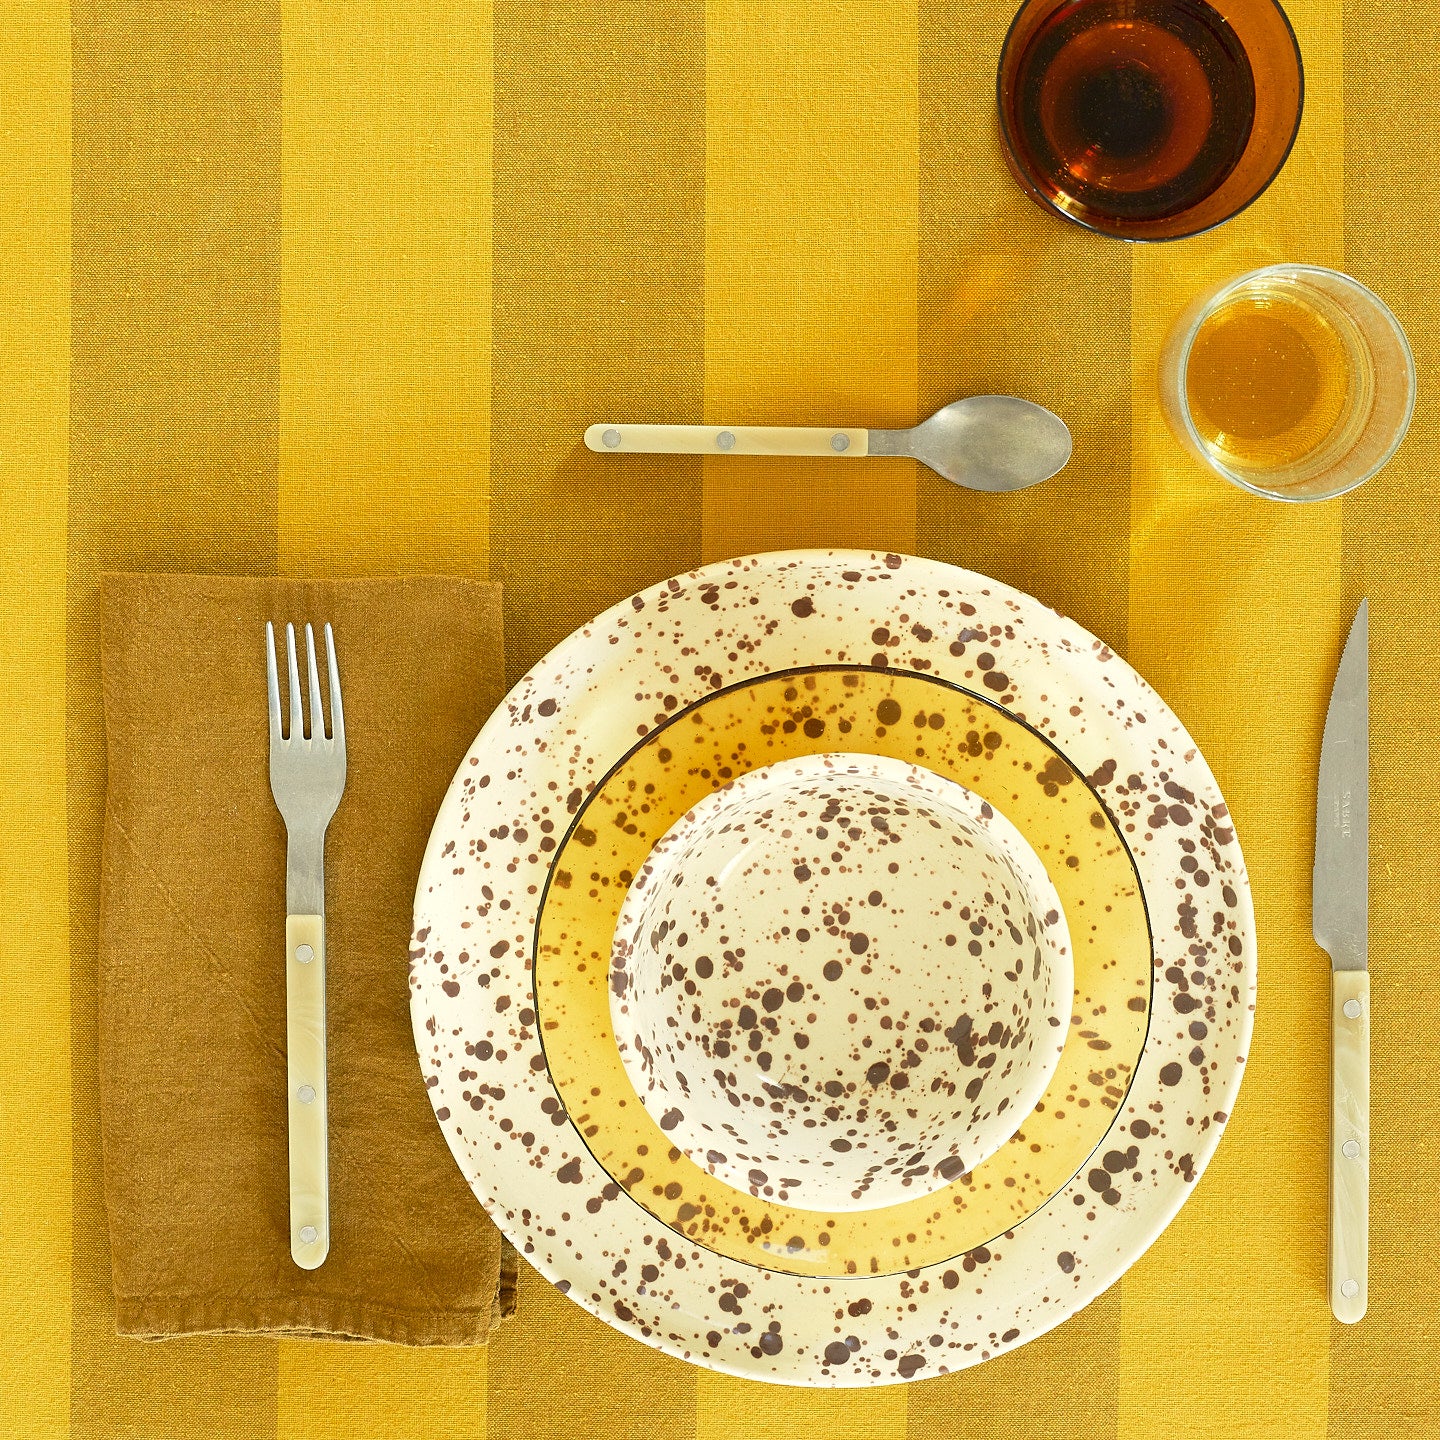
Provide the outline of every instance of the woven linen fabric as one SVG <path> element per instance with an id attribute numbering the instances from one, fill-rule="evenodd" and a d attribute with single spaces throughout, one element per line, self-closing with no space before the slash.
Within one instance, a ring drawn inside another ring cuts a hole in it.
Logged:
<path id="1" fill-rule="evenodd" d="M 406 984 L 414 883 L 434 812 L 472 737 L 502 692 L 503 636 L 498 586 L 456 578 L 322 581 L 110 575 L 102 588 L 102 661 L 107 759 L 98 982 L 100 1099 L 107 1214 L 119 1331 L 149 1340 L 196 1333 L 296 1334 L 426 1345 L 483 1344 L 514 1301 L 514 1256 L 459 1176 L 418 1079 Z M 310 622 L 333 626 L 347 717 L 347 786 L 325 842 L 326 976 L 330 1253 L 318 1270 L 302 1270 L 291 1260 L 286 1117 L 285 828 L 269 789 L 269 730 L 260 699 L 264 624 Z M 452 649 L 437 665 L 431 638 L 439 633 Z"/>
<path id="2" fill-rule="evenodd" d="M 994 66 L 1014 5 L 977 0 L 642 0 L 611 6 L 539 0 L 233 0 L 32 0 L 7 7 L 0 70 L 0 310 L 4 748 L 0 997 L 0 1432 L 45 1437 L 629 1436 L 657 1440 L 967 1436 L 977 1440 L 1424 1436 L 1440 1431 L 1436 1105 L 1440 987 L 1429 924 L 1437 905 L 1440 504 L 1432 254 L 1440 203 L 1427 163 L 1440 122 L 1440 13 L 1396 0 L 1288 3 L 1306 62 L 1306 116 L 1285 172 L 1254 206 L 1208 235 L 1133 247 L 1055 220 L 1020 195 L 1001 162 L 994 122 Z M 1030 592 L 1100 634 L 1154 683 L 1202 745 L 1234 813 L 1258 908 L 1261 989 L 1247 1074 L 1222 1145 L 1178 1219 L 1108 1295 L 1042 1339 L 977 1369 L 875 1392 L 801 1393 L 701 1372 L 614 1333 L 523 1270 L 519 1311 L 484 1349 L 444 1352 L 206 1336 L 147 1347 L 115 1338 L 96 1093 L 96 891 L 102 798 L 97 582 L 102 568 L 315 576 L 443 572 L 504 581 L 509 678 L 607 603 L 705 560 L 807 543 L 905 550 L 963 564 Z M 1158 417 L 1156 367 L 1162 338 L 1188 299 L 1214 282 L 1281 259 L 1341 267 L 1384 296 L 1417 350 L 1421 398 L 1409 439 L 1385 474 L 1340 502 L 1286 507 L 1239 493 L 1188 460 Z M 1374 1064 L 1370 1313 L 1352 1329 L 1331 1322 L 1325 1296 L 1329 978 L 1309 917 L 1314 788 L 1325 702 L 1347 624 L 1362 593 L 1372 601 Z M 579 437 L 596 420 L 907 425 L 951 398 L 992 390 L 1047 403 L 1072 425 L 1076 458 L 1055 481 L 1009 498 L 964 493 L 908 463 L 591 456 Z"/>

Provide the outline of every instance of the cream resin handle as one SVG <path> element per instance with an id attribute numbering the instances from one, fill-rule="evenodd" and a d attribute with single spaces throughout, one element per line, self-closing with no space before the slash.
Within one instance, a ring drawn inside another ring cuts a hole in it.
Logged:
<path id="1" fill-rule="evenodd" d="M 600 453 L 725 454 L 732 455 L 862 457 L 868 455 L 868 431 L 864 429 L 796 427 L 736 427 L 673 425 L 597 425 L 587 428 L 584 441 L 590 450 Z"/>
<path id="2" fill-rule="evenodd" d="M 1369 974 L 1362 970 L 1333 971 L 1332 1006 L 1332 1114 L 1330 1201 L 1329 1294 L 1333 1315 L 1342 1322 L 1353 1323 L 1363 1318 L 1367 1308 L 1368 1232 L 1370 990 Z"/>
<path id="3" fill-rule="evenodd" d="M 315 1269 L 326 1259 L 329 1247 L 324 918 L 319 915 L 290 915 L 286 923 L 288 1130 L 291 1251 L 294 1262 L 303 1269 Z"/>

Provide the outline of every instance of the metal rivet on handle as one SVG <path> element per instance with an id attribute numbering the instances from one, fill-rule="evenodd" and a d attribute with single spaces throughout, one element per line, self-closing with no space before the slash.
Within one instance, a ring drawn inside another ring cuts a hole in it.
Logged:
<path id="1" fill-rule="evenodd" d="M 618 430 L 611 428 L 604 431 L 602 435 L 602 443 L 608 448 L 617 448 L 621 442 L 621 435 Z"/>
<path id="2" fill-rule="evenodd" d="M 1345 1142 L 1341 1147 L 1342 1153 L 1346 1158 L 1353 1159 L 1358 1158 L 1360 1154 L 1361 1148 L 1358 1142 L 1352 1139 Z"/>
<path id="3" fill-rule="evenodd" d="M 309 944 L 300 944 L 296 950 L 296 959 L 303 964 L 308 964 L 314 959 L 314 950 Z"/>
<path id="4" fill-rule="evenodd" d="M 313 1226 L 308 1225 L 301 1228 L 299 1232 L 299 1239 L 305 1244 L 311 1244 L 315 1242 L 318 1237 L 318 1230 Z"/>
<path id="5" fill-rule="evenodd" d="M 300 1087 L 297 1092 L 297 1098 L 304 1104 L 309 1104 L 314 1101 L 316 1093 L 313 1087 L 307 1084 Z"/>
<path id="6" fill-rule="evenodd" d="M 1352 1019 L 1356 1019 L 1360 1017 L 1362 1009 L 1360 1001 L 1352 998 L 1346 1001 L 1343 1006 L 1343 1012 L 1346 1017 Z"/>
<path id="7" fill-rule="evenodd" d="M 1348 1279 L 1341 1284 L 1341 1294 L 1348 1298 L 1352 1298 L 1359 1293 L 1359 1283 L 1353 1279 Z"/>
<path id="8" fill-rule="evenodd" d="M 729 451 L 736 445 L 736 437 L 732 432 L 726 431 L 722 431 L 717 435 L 716 440 L 717 447 L 723 451 Z"/>
<path id="9" fill-rule="evenodd" d="M 849 437 L 841 433 L 837 433 L 832 438 L 830 443 L 832 450 L 838 453 L 842 453 L 849 449 L 850 442 Z"/>

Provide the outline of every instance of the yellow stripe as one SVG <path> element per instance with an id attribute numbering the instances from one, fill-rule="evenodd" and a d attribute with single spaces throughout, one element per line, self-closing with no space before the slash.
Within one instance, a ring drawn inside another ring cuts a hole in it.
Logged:
<path id="1" fill-rule="evenodd" d="M 758 7 L 739 0 L 708 0 L 706 36 L 706 135 L 705 412 L 707 423 L 908 426 L 916 419 L 919 162 L 918 7 L 875 0 L 838 7 Z M 916 532 L 914 463 L 895 459 L 736 460 L 717 457 L 704 461 L 703 549 L 706 560 L 789 546 L 840 545 L 913 552 Z M 750 1383 L 703 1371 L 697 1378 L 696 1440 L 802 1435 L 817 1430 L 840 1438 L 904 1433 L 904 1388 L 864 1392 L 759 1391 Z"/>
<path id="2" fill-rule="evenodd" d="M 1343 267 L 1339 159 L 1343 152 L 1341 37 L 1333 6 L 1304 0 L 1289 6 L 1306 65 L 1306 112 L 1300 140 L 1277 185 L 1248 212 L 1208 237 L 1135 251 L 1133 311 L 1133 506 L 1128 657 L 1172 705 L 1205 751 L 1229 802 L 1250 869 L 1260 942 L 1260 993 L 1246 1079 L 1228 1132 L 1194 1198 L 1124 1284 L 1118 1430 L 1121 1439 L 1162 1435 L 1319 1435 L 1326 1429 L 1329 1320 L 1324 1294 L 1327 1172 L 1328 978 L 1311 936 L 1309 874 L 1320 732 L 1343 630 L 1340 504 L 1289 506 L 1248 496 L 1209 473 L 1181 452 L 1158 411 L 1155 373 L 1161 341 L 1188 300 L 1210 284 L 1262 264 L 1291 259 Z"/>
<path id="3" fill-rule="evenodd" d="M 487 0 L 441 0 L 421 8 L 389 0 L 357 10 L 341 0 L 283 0 L 282 303 L 279 537 L 281 573 L 363 574 L 443 571 L 483 575 L 488 571 L 491 161 L 491 7 Z"/>
<path id="4" fill-rule="evenodd" d="M 6 1337 L 0 1404 L 7 1434 L 48 1439 L 69 1433 L 71 1305 L 71 1189 L 67 841 L 65 803 L 65 626 L 70 310 L 70 18 L 63 3 L 5 5 L 6 59 L 0 70 L 0 179 L 0 367 L 0 531 L 5 549 L 0 584 L 0 712 L 9 717 L 7 741 L 0 753 L 0 1112 L 5 1116 L 0 1163 L 0 1333 Z"/>
<path id="5" fill-rule="evenodd" d="M 339 0 L 283 0 L 283 80 L 281 322 L 278 542 L 281 573 L 349 575 L 415 572 L 488 572 L 492 51 L 492 9 L 487 0 L 443 0 L 420 11 L 394 0 L 367 7 L 363 17 Z M 295 1440 L 364 1440 L 404 1433 L 471 1437 L 485 1426 L 486 1351 L 417 1350 L 298 1341 L 279 1343 L 277 1435 Z"/>
<path id="6" fill-rule="evenodd" d="M 917 380 L 918 42 L 917 3 L 858 0 L 843 6 L 757 6 L 744 0 L 708 0 L 706 42 L 705 421 L 723 424 L 807 424 L 894 428 L 914 424 Z M 816 545 L 912 551 L 916 542 L 914 462 L 894 459 L 705 460 L 703 527 L 707 561 L 760 550 Z"/>

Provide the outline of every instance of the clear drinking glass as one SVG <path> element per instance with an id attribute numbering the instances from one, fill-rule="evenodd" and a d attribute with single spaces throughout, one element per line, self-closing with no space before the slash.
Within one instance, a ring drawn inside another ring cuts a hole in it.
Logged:
<path id="1" fill-rule="evenodd" d="M 1400 324 L 1381 300 L 1358 281 L 1338 272 L 1308 265 L 1290 264 L 1260 268 L 1230 281 L 1196 300 L 1177 323 L 1162 352 L 1159 378 L 1163 411 L 1177 436 L 1198 459 L 1239 487 L 1269 498 L 1297 502 L 1331 498 L 1359 486 L 1387 464 L 1404 438 L 1414 409 L 1416 384 L 1413 356 Z"/>

